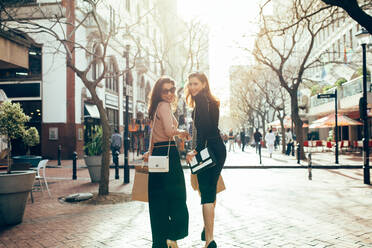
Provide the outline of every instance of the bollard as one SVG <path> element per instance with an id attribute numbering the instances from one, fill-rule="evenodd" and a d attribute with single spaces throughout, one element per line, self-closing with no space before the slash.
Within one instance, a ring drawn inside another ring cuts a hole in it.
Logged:
<path id="1" fill-rule="evenodd" d="M 116 151 L 114 152 L 113 161 L 115 165 L 115 179 L 119 179 L 119 151 Z"/>
<path id="2" fill-rule="evenodd" d="M 262 164 L 261 155 L 261 143 L 259 143 L 259 150 L 258 148 L 259 152 L 258 150 L 259 154 L 260 164 Z"/>
<path id="3" fill-rule="evenodd" d="M 300 143 L 298 143 L 297 146 L 297 164 L 300 164 Z"/>
<path id="4" fill-rule="evenodd" d="M 76 180 L 77 178 L 77 155 L 76 151 L 74 152 L 73 153 L 73 171 L 72 180 Z"/>
<path id="5" fill-rule="evenodd" d="M 308 158 L 308 179 L 311 180 L 312 180 L 312 157 L 311 153 L 309 153 Z"/>
<path id="6" fill-rule="evenodd" d="M 61 164 L 61 145 L 58 145 L 57 158 L 59 167 Z"/>

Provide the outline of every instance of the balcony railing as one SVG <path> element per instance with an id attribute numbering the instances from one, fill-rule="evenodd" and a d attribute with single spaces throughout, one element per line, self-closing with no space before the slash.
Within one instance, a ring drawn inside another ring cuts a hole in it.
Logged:
<path id="1" fill-rule="evenodd" d="M 363 81 L 363 77 L 361 76 L 359 77 L 354 79 L 344 84 L 340 87 L 338 89 L 338 93 L 337 95 L 339 99 L 345 98 L 351 96 L 362 93 L 363 88 L 362 85 Z M 310 106 L 313 107 L 319 106 L 326 103 L 333 101 L 335 100 L 331 98 L 325 99 L 318 99 L 316 94 L 310 98 Z M 369 79 L 367 82 L 367 88 L 368 92 L 372 92 L 372 85 Z M 332 88 L 326 91 L 326 93 L 333 93 L 335 89 L 335 87 Z"/>

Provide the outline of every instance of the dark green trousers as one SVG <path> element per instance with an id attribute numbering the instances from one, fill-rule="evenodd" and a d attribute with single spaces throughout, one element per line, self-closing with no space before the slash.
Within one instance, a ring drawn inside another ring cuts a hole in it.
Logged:
<path id="1" fill-rule="evenodd" d="M 173 142 L 171 144 L 169 158 L 169 173 L 149 173 L 148 193 L 149 199 L 149 209 L 153 243 L 152 248 L 166 248 L 166 239 L 175 240 L 182 239 L 188 235 L 188 225 L 189 217 L 186 202 L 186 196 L 185 181 L 178 151 Z M 168 150 L 168 142 L 162 142 L 158 143 L 155 143 L 152 155 L 166 155 Z"/>

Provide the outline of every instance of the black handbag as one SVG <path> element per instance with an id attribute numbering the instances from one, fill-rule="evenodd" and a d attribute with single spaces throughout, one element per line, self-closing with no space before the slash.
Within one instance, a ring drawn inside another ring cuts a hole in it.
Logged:
<path id="1" fill-rule="evenodd" d="M 196 154 L 193 158 L 188 165 L 190 169 L 192 174 L 197 174 L 216 165 L 216 157 L 213 151 L 209 146 L 208 148 L 208 143 L 206 140 L 205 148 Z M 196 110 L 194 110 L 193 121 L 193 125 L 195 125 L 195 114 Z M 208 104 L 208 114 L 209 112 L 209 102 Z"/>
<path id="2" fill-rule="evenodd" d="M 197 174 L 216 165 L 216 158 L 211 148 L 206 145 L 206 147 L 195 155 L 188 165 L 190 169 L 192 174 Z"/>

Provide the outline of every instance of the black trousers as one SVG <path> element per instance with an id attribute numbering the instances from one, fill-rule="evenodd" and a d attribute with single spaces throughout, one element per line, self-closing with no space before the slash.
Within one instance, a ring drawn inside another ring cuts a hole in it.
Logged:
<path id="1" fill-rule="evenodd" d="M 174 142 L 172 141 L 169 154 L 169 173 L 149 173 L 148 193 L 149 199 L 149 210 L 153 243 L 152 248 L 166 248 L 166 239 L 177 240 L 184 238 L 188 235 L 188 225 L 189 217 L 186 202 L 186 194 L 184 174 L 181 166 L 179 154 Z M 166 155 L 168 148 L 168 142 L 162 142 L 158 143 L 155 143 L 152 155 Z"/>
<path id="2" fill-rule="evenodd" d="M 199 189 L 201 194 L 201 204 L 212 203 L 216 200 L 217 182 L 226 159 L 226 148 L 221 138 L 217 137 L 218 138 L 208 139 L 208 147 L 210 147 L 214 153 L 216 157 L 217 161 L 216 165 L 197 174 L 198 181 L 199 185 Z"/>

